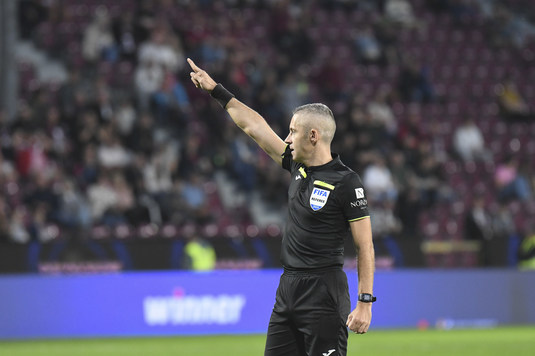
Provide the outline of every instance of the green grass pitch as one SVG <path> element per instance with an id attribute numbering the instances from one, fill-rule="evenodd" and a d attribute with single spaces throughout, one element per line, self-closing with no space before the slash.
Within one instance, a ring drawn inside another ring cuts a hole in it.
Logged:
<path id="1" fill-rule="evenodd" d="M 535 355 L 535 326 L 503 327 L 490 329 L 440 330 L 372 330 L 366 335 L 351 335 L 349 339 L 348 355 L 386 355 L 390 356 L 407 355 L 413 356 L 468 355 L 509 355 L 520 356 Z M 246 356 L 263 355 L 265 335 L 240 335 L 236 336 L 172 337 L 148 338 L 117 338 L 95 339 L 55 340 L 6 341 L 0 342 L 0 355 L 13 356 L 37 356 L 42 355 L 67 356 L 85 355 L 89 356 L 106 355 L 115 356 L 126 355 L 131 356 L 140 355 L 221 356 Z"/>

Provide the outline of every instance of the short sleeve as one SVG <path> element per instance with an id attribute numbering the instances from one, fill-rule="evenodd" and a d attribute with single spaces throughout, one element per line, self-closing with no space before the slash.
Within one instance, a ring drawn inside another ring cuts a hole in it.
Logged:
<path id="1" fill-rule="evenodd" d="M 361 218 L 369 217 L 368 204 L 366 193 L 359 175 L 353 172 L 345 177 L 338 193 L 339 199 L 341 203 L 344 216 L 349 222 L 363 219 Z"/>

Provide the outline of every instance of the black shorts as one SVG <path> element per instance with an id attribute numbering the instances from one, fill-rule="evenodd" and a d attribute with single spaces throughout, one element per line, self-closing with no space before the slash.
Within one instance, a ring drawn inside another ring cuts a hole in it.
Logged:
<path id="1" fill-rule="evenodd" d="M 276 300 L 269 324 L 264 356 L 304 356 L 308 355 L 345 356 L 347 352 L 347 346 L 348 330 L 346 326 L 347 317 L 351 308 L 346 274 L 341 268 L 327 271 L 309 272 L 303 272 L 285 271 L 281 277 L 280 282 L 276 295 Z"/>

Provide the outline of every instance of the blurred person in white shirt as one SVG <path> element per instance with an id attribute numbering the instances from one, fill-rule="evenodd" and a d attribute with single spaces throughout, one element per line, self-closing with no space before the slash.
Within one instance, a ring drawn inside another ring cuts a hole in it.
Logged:
<path id="1" fill-rule="evenodd" d="M 492 158 L 490 152 L 485 147 L 485 143 L 483 135 L 472 118 L 467 118 L 461 125 L 456 128 L 453 138 L 453 144 L 456 152 L 464 161 L 483 160 L 488 160 Z"/>

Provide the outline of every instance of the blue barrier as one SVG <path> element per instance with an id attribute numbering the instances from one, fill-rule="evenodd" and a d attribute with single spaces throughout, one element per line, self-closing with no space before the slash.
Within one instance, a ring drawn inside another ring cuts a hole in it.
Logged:
<path id="1" fill-rule="evenodd" d="M 0 339 L 89 337 L 253 333 L 262 333 L 266 330 L 281 270 L 254 270 L 256 271 L 170 272 L 128 273 L 84 275 L 12 275 L 0 277 Z M 450 271 L 403 270 L 399 271 L 380 271 L 376 272 L 375 291 L 379 301 L 374 305 L 372 328 L 404 328 L 430 324 L 445 327 L 491 326 L 497 324 L 535 324 L 535 272 L 521 272 L 513 270 L 462 270 Z M 357 281 L 355 271 L 347 271 L 354 306 Z"/>

